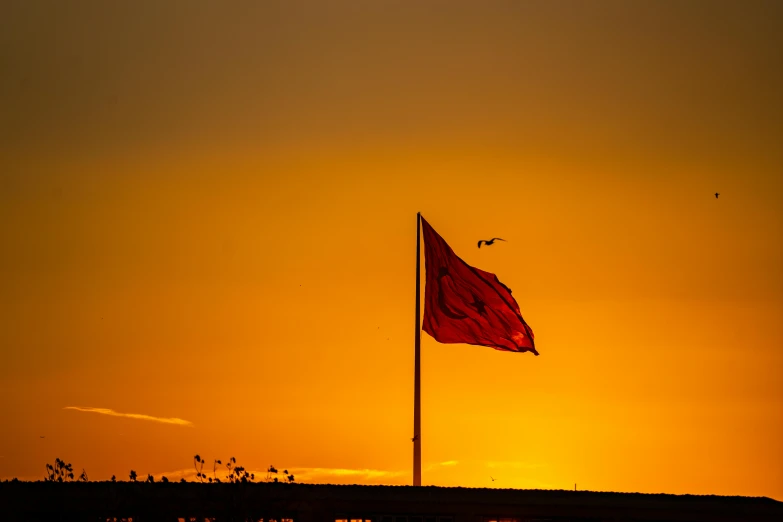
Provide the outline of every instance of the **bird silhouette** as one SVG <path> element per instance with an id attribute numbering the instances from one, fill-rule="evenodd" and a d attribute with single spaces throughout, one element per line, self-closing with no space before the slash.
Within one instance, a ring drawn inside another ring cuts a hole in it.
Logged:
<path id="1" fill-rule="evenodd" d="M 493 482 L 497 479 L 494 479 L 491 475 L 490 477 Z"/>
<path id="2" fill-rule="evenodd" d="M 718 198 L 720 194 L 717 192 L 714 194 L 716 199 L 718 199 Z"/>
<path id="3" fill-rule="evenodd" d="M 414 436 L 411 440 L 413 442 L 414 442 L 418 439 L 418 435 Z"/>
<path id="4" fill-rule="evenodd" d="M 504 239 L 495 237 L 497 238 L 493 238 L 490 240 L 479 240 L 478 243 L 478 248 L 481 248 L 482 244 L 483 243 L 487 245 L 487 246 L 491 246 L 496 240 L 505 241 Z"/>

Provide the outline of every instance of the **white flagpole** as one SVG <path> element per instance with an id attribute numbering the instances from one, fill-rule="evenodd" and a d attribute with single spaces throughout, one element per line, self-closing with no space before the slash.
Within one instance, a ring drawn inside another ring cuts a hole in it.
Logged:
<path id="1" fill-rule="evenodd" d="M 414 397 L 414 401 L 413 474 L 413 486 L 421 486 L 421 415 L 420 380 L 420 350 L 421 338 L 420 301 L 420 232 L 421 226 L 420 217 L 420 213 L 417 213 L 417 234 L 416 257 L 416 272 L 415 311 L 416 315 L 415 334 Z"/>

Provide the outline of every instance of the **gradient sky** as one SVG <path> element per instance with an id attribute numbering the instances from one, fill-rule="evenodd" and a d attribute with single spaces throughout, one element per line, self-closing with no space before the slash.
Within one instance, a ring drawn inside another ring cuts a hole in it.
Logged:
<path id="1" fill-rule="evenodd" d="M 196 452 L 208 459 L 233 457 L 252 470 L 289 467 L 302 481 L 405 484 L 411 482 L 415 213 L 421 213 L 466 262 L 495 273 L 510 287 L 535 335 L 540 357 L 464 345 L 442 345 L 422 336 L 424 484 L 579 489 L 783 496 L 783 3 L 771 1 L 208 2 L 204 1 L 70 2 L 4 1 L 0 14 L 0 478 L 43 478 L 45 464 L 59 456 L 97 480 L 136 472 L 185 476 Z M 495 235 L 509 241 L 478 251 L 475 241 Z"/>

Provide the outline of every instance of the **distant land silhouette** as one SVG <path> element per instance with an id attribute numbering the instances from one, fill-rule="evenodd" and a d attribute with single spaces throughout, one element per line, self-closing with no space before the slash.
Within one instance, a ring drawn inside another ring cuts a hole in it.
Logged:
<path id="1" fill-rule="evenodd" d="M 495 521 L 524 522 L 535 520 L 590 522 L 622 520 L 759 522 L 783 520 L 783 503 L 767 498 L 597 492 L 562 490 L 529 490 L 394 486 L 311 485 L 279 483 L 241 483 L 233 484 L 98 482 L 51 484 L 40 482 L 0 483 L 0 501 L 4 521 L 59 520 L 129 520 L 140 521 L 212 520 L 216 522 L 228 520 L 294 522 L 358 520 L 377 522 L 489 522 Z"/>

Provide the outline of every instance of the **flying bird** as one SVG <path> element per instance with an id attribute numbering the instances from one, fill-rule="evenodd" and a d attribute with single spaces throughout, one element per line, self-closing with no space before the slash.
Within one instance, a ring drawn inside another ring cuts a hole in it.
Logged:
<path id="1" fill-rule="evenodd" d="M 490 477 L 493 482 L 497 479 L 494 479 L 491 475 Z"/>
<path id="2" fill-rule="evenodd" d="M 411 440 L 413 442 L 414 442 L 418 439 L 418 435 L 414 436 Z"/>
<path id="3" fill-rule="evenodd" d="M 496 240 L 505 241 L 504 239 L 495 237 L 497 238 L 493 238 L 490 240 L 479 240 L 478 243 L 478 248 L 481 248 L 482 244 L 483 243 L 487 245 L 488 246 L 492 245 Z"/>
<path id="4" fill-rule="evenodd" d="M 717 192 L 714 194 L 716 199 L 718 199 L 718 198 L 720 194 Z"/>

